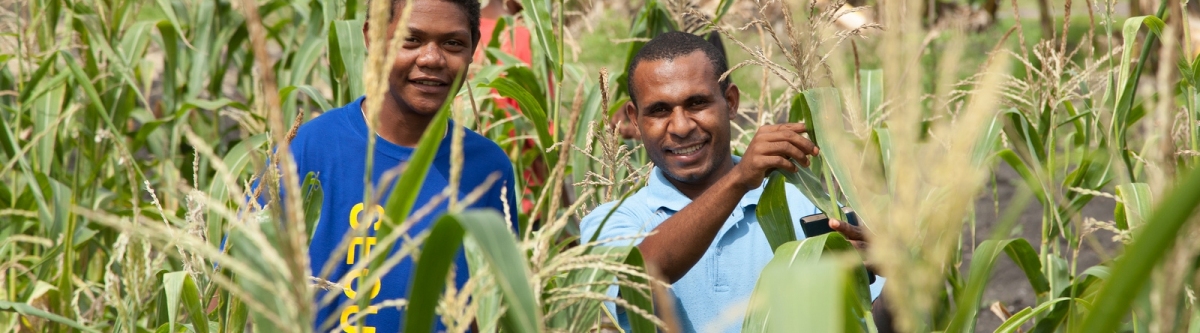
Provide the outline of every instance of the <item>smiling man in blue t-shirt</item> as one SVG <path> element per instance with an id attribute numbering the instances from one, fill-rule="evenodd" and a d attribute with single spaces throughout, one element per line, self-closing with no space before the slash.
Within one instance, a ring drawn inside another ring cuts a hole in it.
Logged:
<path id="1" fill-rule="evenodd" d="M 388 76 L 388 90 L 383 98 L 377 133 L 370 133 L 364 115 L 362 97 L 344 106 L 327 112 L 303 125 L 291 143 L 298 174 L 315 173 L 322 186 L 324 197 L 319 223 L 314 231 L 309 254 L 312 274 L 327 280 L 353 279 L 364 272 L 351 271 L 352 265 L 363 263 L 362 253 L 389 255 L 402 245 L 386 250 L 372 247 L 388 235 L 375 234 L 375 228 L 367 227 L 367 236 L 350 238 L 347 249 L 338 251 L 338 247 L 353 229 L 363 223 L 368 209 L 363 202 L 366 153 L 374 154 L 371 176 L 375 186 L 391 186 L 378 183 L 383 173 L 411 159 L 420 138 L 449 96 L 454 79 L 467 71 L 479 37 L 479 2 L 475 0 L 411 0 L 412 13 L 405 27 L 398 26 L 397 19 L 405 3 L 400 0 L 382 0 L 391 2 L 393 13 L 388 32 L 390 37 L 399 29 L 407 29 L 409 33 L 393 60 L 394 64 Z M 395 306 L 379 306 L 380 302 L 407 298 L 413 266 L 412 258 L 405 258 L 385 275 L 372 290 L 362 290 L 354 280 L 347 284 L 351 290 L 317 291 L 317 300 L 323 300 L 329 292 L 338 294 L 330 304 L 318 304 L 314 327 L 319 332 L 339 331 L 356 332 L 354 317 L 365 316 L 364 332 L 398 332 L 401 326 L 402 311 Z M 468 129 L 462 141 L 464 159 L 459 189 L 460 198 L 484 184 L 489 175 L 500 176 L 470 208 L 493 209 L 507 214 L 515 231 L 516 219 L 513 168 L 506 154 L 492 141 Z M 433 201 L 450 183 L 452 127 L 456 126 L 452 121 L 447 128 L 428 128 L 444 133 L 439 149 L 423 184 L 399 184 L 395 186 L 421 186 L 414 211 L 433 203 L 432 213 L 417 221 L 407 232 L 411 237 L 429 228 L 432 222 L 446 210 L 446 200 Z M 468 279 L 468 268 L 461 249 L 456 258 L 454 276 L 459 287 Z M 366 291 L 372 305 L 360 310 L 353 296 Z M 370 135 L 379 135 L 373 152 L 367 152 L 367 140 Z M 321 271 L 331 260 L 334 264 L 331 272 Z M 383 207 L 375 205 L 373 209 L 383 214 Z M 386 196 L 377 202 L 387 202 Z"/>

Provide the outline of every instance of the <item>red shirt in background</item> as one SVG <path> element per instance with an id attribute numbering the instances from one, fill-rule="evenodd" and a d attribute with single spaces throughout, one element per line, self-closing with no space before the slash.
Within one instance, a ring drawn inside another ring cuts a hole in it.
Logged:
<path id="1" fill-rule="evenodd" d="M 528 29 L 520 25 L 507 26 L 499 35 L 500 41 L 500 50 L 511 55 L 524 62 L 529 67 L 532 63 L 531 35 Z M 486 62 L 486 52 L 497 24 L 498 20 L 487 18 L 480 18 L 480 40 L 474 56 L 474 62 L 481 63 Z M 545 166 L 535 162 L 533 166 L 522 171 L 522 176 L 528 185 L 534 186 L 541 185 L 545 176 Z M 496 107 L 504 109 L 509 116 L 507 109 L 520 110 L 518 104 L 512 98 L 495 98 Z M 522 213 L 529 214 L 533 208 L 533 202 L 528 198 L 533 192 L 526 186 L 524 195 L 522 195 L 520 208 Z M 536 143 L 532 140 L 525 140 L 523 149 L 537 149 Z"/>

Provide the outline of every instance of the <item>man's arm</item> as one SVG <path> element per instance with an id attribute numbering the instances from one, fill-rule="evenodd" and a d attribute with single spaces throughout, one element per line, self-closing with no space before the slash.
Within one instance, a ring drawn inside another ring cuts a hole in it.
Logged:
<path id="1" fill-rule="evenodd" d="M 761 186 L 763 179 L 772 171 L 777 169 L 794 172 L 798 169 L 790 160 L 796 160 L 803 165 L 808 166 L 807 155 L 815 155 L 818 151 L 814 144 L 799 134 L 806 131 L 804 124 L 783 124 L 762 127 L 755 135 L 741 161 L 734 168 L 705 191 L 690 204 L 655 228 L 655 234 L 645 238 L 638 247 L 647 261 L 658 268 L 669 282 L 674 283 L 684 276 L 702 257 L 720 229 L 740 200 L 747 192 Z"/>

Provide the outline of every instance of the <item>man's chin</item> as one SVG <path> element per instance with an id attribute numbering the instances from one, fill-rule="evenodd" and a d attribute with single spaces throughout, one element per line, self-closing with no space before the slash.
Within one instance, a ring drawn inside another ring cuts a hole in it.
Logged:
<path id="1" fill-rule="evenodd" d="M 708 173 L 703 170 L 689 168 L 687 169 L 663 169 L 665 176 L 677 182 L 688 184 L 694 184 L 699 183 L 704 179 L 705 179 Z"/>

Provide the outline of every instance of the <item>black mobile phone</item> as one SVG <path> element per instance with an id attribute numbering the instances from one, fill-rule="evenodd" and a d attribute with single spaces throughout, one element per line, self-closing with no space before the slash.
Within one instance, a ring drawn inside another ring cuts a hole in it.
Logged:
<path id="1" fill-rule="evenodd" d="M 806 237 L 813 237 L 835 231 L 829 227 L 829 218 L 823 213 L 809 215 L 801 218 L 801 227 Z M 858 218 L 851 208 L 843 207 L 842 209 L 847 219 L 845 222 L 855 226 L 859 226 Z"/>

